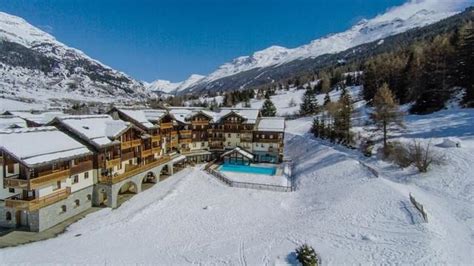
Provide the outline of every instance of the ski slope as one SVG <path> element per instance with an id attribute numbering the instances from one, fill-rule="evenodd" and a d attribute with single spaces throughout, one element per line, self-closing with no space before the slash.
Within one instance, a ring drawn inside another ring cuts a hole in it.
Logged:
<path id="1" fill-rule="evenodd" d="M 365 158 L 356 152 L 315 139 L 307 133 L 313 119 L 303 118 L 287 122 L 286 152 L 295 162 L 294 174 L 297 188 L 295 192 L 283 193 L 227 187 L 204 172 L 198 167 L 186 169 L 134 197 L 115 210 L 105 209 L 90 215 L 68 228 L 67 232 L 53 239 L 17 247 L 0 250 L 0 261 L 5 264 L 12 263 L 37 264 L 41 263 L 112 264 L 152 264 L 259 265 L 290 264 L 295 261 L 294 248 L 307 241 L 320 255 L 324 264 L 332 265 L 351 264 L 470 264 L 473 260 L 474 174 L 474 109 L 452 109 L 425 116 L 408 116 L 407 130 L 398 137 L 432 138 L 434 145 L 447 135 L 459 137 L 462 141 L 462 148 L 435 148 L 446 156 L 445 165 L 434 166 L 428 174 L 418 174 L 412 169 L 403 170 L 374 158 Z M 410 191 L 428 210 L 429 223 L 425 223 L 408 200 Z M 377 179 L 359 161 L 371 165 L 382 175 Z"/>

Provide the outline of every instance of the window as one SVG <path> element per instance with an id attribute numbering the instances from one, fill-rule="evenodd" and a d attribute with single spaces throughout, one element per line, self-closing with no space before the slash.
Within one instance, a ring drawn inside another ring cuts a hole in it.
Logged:
<path id="1" fill-rule="evenodd" d="M 73 177 L 73 181 L 72 184 L 75 184 L 79 182 L 79 176 L 78 175 L 74 175 Z"/>
<path id="2" fill-rule="evenodd" d="M 67 209 L 66 205 L 62 205 L 61 208 L 61 212 L 64 213 L 68 210 Z"/>
<path id="3" fill-rule="evenodd" d="M 273 135 L 268 136 L 271 138 L 269 139 L 273 139 Z"/>
<path id="4" fill-rule="evenodd" d="M 15 193 L 15 189 L 13 188 L 9 188 L 9 193 Z"/>
<path id="5" fill-rule="evenodd" d="M 6 212 L 6 219 L 7 221 L 11 221 L 12 217 L 12 216 L 11 212 Z"/>
<path id="6" fill-rule="evenodd" d="M 75 202 L 75 207 L 79 207 L 80 205 L 80 201 L 81 200 L 77 199 L 73 202 Z"/>
<path id="7" fill-rule="evenodd" d="M 203 148 L 205 146 L 205 142 L 202 142 L 201 145 Z"/>
<path id="8" fill-rule="evenodd" d="M 89 172 L 85 172 L 84 175 L 84 179 L 88 179 L 89 177 Z"/>
<path id="9" fill-rule="evenodd" d="M 14 164 L 9 164 L 8 163 L 7 168 L 8 173 L 14 173 Z"/>
<path id="10" fill-rule="evenodd" d="M 193 148 L 196 148 L 196 144 L 197 143 L 193 142 Z"/>
<path id="11" fill-rule="evenodd" d="M 228 135 L 229 139 L 231 136 L 231 134 L 229 132 Z"/>
<path id="12" fill-rule="evenodd" d="M 92 198 L 91 194 L 88 194 L 87 197 L 87 201 L 91 201 Z"/>

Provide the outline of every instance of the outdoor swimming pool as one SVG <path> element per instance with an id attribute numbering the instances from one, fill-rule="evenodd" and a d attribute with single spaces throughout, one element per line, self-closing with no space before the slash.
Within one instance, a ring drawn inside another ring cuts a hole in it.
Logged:
<path id="1" fill-rule="evenodd" d="M 276 171 L 276 167 L 259 167 L 247 165 L 239 165 L 224 163 L 219 168 L 220 172 L 221 171 L 237 172 L 254 174 L 271 175 L 275 175 Z"/>

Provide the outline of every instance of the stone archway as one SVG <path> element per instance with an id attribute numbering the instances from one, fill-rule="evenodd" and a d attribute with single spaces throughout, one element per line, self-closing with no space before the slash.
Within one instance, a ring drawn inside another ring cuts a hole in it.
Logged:
<path id="1" fill-rule="evenodd" d="M 132 197 L 139 192 L 137 184 L 132 181 L 130 181 L 121 185 L 120 189 L 118 190 L 117 201 L 117 207 L 121 205 L 124 202 L 128 200 Z"/>
<path id="2" fill-rule="evenodd" d="M 153 172 L 151 171 L 145 174 L 141 182 L 141 189 L 142 191 L 147 189 L 151 187 L 158 182 L 158 180 L 156 174 Z"/>

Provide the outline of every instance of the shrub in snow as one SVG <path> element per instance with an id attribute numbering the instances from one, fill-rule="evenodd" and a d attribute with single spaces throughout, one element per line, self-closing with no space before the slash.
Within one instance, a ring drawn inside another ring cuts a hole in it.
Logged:
<path id="1" fill-rule="evenodd" d="M 388 153 L 386 158 L 390 159 L 398 165 L 403 168 L 413 165 L 421 172 L 427 172 L 430 165 L 433 164 L 441 164 L 442 158 L 431 150 L 431 141 L 425 146 L 420 142 L 415 140 L 412 144 L 408 145 L 397 142 L 390 142 L 387 149 L 385 149 Z"/>
<path id="2" fill-rule="evenodd" d="M 315 266 L 319 265 L 319 260 L 317 255 L 315 251 L 312 247 L 307 244 L 303 244 L 295 250 L 296 252 L 297 258 L 300 263 L 304 266 Z"/>

